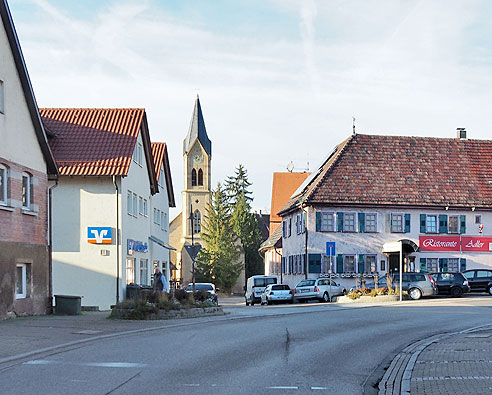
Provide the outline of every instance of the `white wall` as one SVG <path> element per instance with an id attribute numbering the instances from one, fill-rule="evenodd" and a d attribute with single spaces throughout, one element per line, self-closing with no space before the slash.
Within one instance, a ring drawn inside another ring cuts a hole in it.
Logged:
<path id="1" fill-rule="evenodd" d="M 4 82 L 5 112 L 0 114 L 0 134 L 2 142 L 0 145 L 0 157 L 41 172 L 46 173 L 46 163 L 39 145 L 31 119 L 9 44 L 3 26 L 2 20 L 0 18 L 0 80 Z"/>

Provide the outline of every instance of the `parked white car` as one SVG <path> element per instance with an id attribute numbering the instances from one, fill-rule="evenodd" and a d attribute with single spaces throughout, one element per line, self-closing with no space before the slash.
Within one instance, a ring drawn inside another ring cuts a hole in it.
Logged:
<path id="1" fill-rule="evenodd" d="M 252 305 L 253 307 L 255 303 L 261 303 L 261 295 L 267 286 L 271 284 L 278 284 L 279 282 L 277 276 L 269 275 L 256 275 L 248 278 L 245 293 L 245 300 L 246 306 Z"/>
<path id="2" fill-rule="evenodd" d="M 261 304 L 267 304 L 269 305 L 273 303 L 293 303 L 293 293 L 289 286 L 285 284 L 269 284 L 265 289 L 261 295 Z"/>
<path id="3" fill-rule="evenodd" d="M 324 302 L 330 302 L 334 296 L 344 295 L 346 293 L 346 289 L 342 286 L 338 284 L 333 280 L 328 278 L 319 278 L 317 279 L 311 279 L 303 280 L 297 284 L 294 290 L 294 301 L 305 302 L 309 300 L 316 300 Z"/>

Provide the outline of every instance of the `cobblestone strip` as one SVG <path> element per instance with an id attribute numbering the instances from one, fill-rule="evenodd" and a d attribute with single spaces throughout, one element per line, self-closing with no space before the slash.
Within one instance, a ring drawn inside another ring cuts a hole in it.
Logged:
<path id="1" fill-rule="evenodd" d="M 456 334 L 463 334 L 485 329 L 488 327 L 492 327 L 492 323 L 456 332 L 435 335 L 429 338 L 418 341 L 408 346 L 404 349 L 394 358 L 379 384 L 379 395 L 406 395 L 410 394 L 410 385 L 412 381 L 417 381 L 411 379 L 412 372 L 415 366 L 417 359 L 421 352 L 433 343 Z M 485 379 L 489 376 L 476 376 Z M 436 381 L 440 378 L 437 378 L 433 381 Z"/>

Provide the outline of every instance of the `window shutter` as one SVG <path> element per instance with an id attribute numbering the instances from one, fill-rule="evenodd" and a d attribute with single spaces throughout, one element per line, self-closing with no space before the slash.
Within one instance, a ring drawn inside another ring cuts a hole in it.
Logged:
<path id="1" fill-rule="evenodd" d="M 309 254 L 308 258 L 309 260 L 309 273 L 317 274 L 321 273 L 321 254 Z"/>
<path id="2" fill-rule="evenodd" d="M 301 220 L 302 224 L 301 225 L 301 232 L 304 233 L 306 229 L 306 214 L 304 211 L 301 216 Z"/>
<path id="3" fill-rule="evenodd" d="M 285 238 L 286 238 L 286 223 L 285 219 L 282 223 L 282 237 Z"/>
<path id="4" fill-rule="evenodd" d="M 420 233 L 426 233 L 426 214 L 420 214 Z"/>
<path id="5" fill-rule="evenodd" d="M 460 258 L 460 271 L 462 272 L 466 270 L 466 258 Z"/>
<path id="6" fill-rule="evenodd" d="M 358 257 L 358 273 L 364 273 L 365 265 L 365 256 L 362 254 L 361 253 Z"/>
<path id="7" fill-rule="evenodd" d="M 460 232 L 461 234 L 465 234 L 466 232 L 466 215 L 461 215 L 460 218 Z"/>
<path id="8" fill-rule="evenodd" d="M 410 232 L 411 214 L 408 213 L 404 215 L 405 220 L 404 229 L 405 233 L 409 233 Z"/>
<path id="9" fill-rule="evenodd" d="M 446 272 L 448 269 L 448 259 L 446 258 L 439 258 L 439 271 L 442 272 Z"/>
<path id="10" fill-rule="evenodd" d="M 343 232 L 343 217 L 344 213 L 342 212 L 338 212 L 337 215 L 337 231 L 339 232 Z"/>
<path id="11" fill-rule="evenodd" d="M 343 273 L 343 256 L 342 254 L 338 254 L 337 257 L 336 272 L 339 273 Z"/>
<path id="12" fill-rule="evenodd" d="M 358 213 L 358 218 L 359 232 L 365 232 L 365 213 Z"/>
<path id="13" fill-rule="evenodd" d="M 428 271 L 426 269 L 426 258 L 420 258 L 420 272 L 424 272 Z"/>
<path id="14" fill-rule="evenodd" d="M 288 221 L 288 227 L 287 232 L 289 238 L 291 235 L 292 222 L 292 218 L 289 218 Z"/>
<path id="15" fill-rule="evenodd" d="M 320 212 L 316 212 L 316 231 L 319 232 L 321 231 L 321 217 L 322 213 Z"/>
<path id="16" fill-rule="evenodd" d="M 448 233 L 448 216 L 446 215 L 441 214 L 440 216 L 439 214 L 439 233 Z"/>

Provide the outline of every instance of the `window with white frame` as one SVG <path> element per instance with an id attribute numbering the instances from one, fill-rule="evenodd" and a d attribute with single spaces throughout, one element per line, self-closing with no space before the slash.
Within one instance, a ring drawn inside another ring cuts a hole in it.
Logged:
<path id="1" fill-rule="evenodd" d="M 478 214 L 476 215 L 475 216 L 475 224 L 482 224 L 482 215 Z"/>
<path id="2" fill-rule="evenodd" d="M 458 272 L 459 270 L 459 258 L 448 258 L 448 271 L 453 272 Z"/>
<path id="3" fill-rule="evenodd" d="M 140 259 L 140 284 L 143 285 L 148 285 L 148 259 Z"/>
<path id="4" fill-rule="evenodd" d="M 157 208 L 156 215 L 156 224 L 160 226 L 161 222 L 161 211 L 158 209 Z"/>
<path id="5" fill-rule="evenodd" d="M 28 265 L 23 263 L 21 264 L 17 264 L 16 267 L 16 299 L 20 299 L 27 298 L 28 294 L 28 283 L 27 279 L 28 275 L 28 269 L 27 271 Z"/>
<path id="6" fill-rule="evenodd" d="M 149 216 L 148 215 L 148 203 L 147 199 L 144 199 L 143 202 L 143 212 L 145 217 Z"/>
<path id="7" fill-rule="evenodd" d="M 426 220 L 426 233 L 437 233 L 438 229 L 437 215 L 427 215 Z"/>
<path id="8" fill-rule="evenodd" d="M 450 215 L 448 218 L 448 233 L 459 233 L 459 226 L 460 220 L 459 222 L 459 217 L 455 215 Z"/>
<path id="9" fill-rule="evenodd" d="M 153 222 L 156 223 L 157 223 L 157 210 L 155 207 L 153 210 Z"/>
<path id="10" fill-rule="evenodd" d="M 140 195 L 139 198 L 139 214 L 142 215 L 144 214 L 144 210 L 143 199 Z"/>
<path id="11" fill-rule="evenodd" d="M 132 197 L 133 215 L 133 216 L 137 217 L 138 212 L 137 199 L 137 194 L 133 193 Z"/>
<path id="12" fill-rule="evenodd" d="M 5 99 L 4 86 L 4 82 L 0 80 L 0 113 L 5 113 Z"/>
<path id="13" fill-rule="evenodd" d="M 8 176 L 9 172 L 8 171 L 8 167 L 2 164 L 0 164 L 0 204 L 3 205 L 8 205 Z"/>
<path id="14" fill-rule="evenodd" d="M 164 167 L 162 164 L 161 166 L 158 182 L 158 186 L 162 188 L 164 187 L 163 179 L 164 175 Z"/>
<path id="15" fill-rule="evenodd" d="M 127 194 L 127 212 L 130 216 L 131 215 L 133 214 L 132 201 L 133 203 L 132 193 L 129 189 L 128 191 Z"/>
<path id="16" fill-rule="evenodd" d="M 404 214 L 396 213 L 392 213 L 391 216 L 391 231 L 394 232 L 403 232 L 404 230 Z"/>
<path id="17" fill-rule="evenodd" d="M 166 228 L 166 212 L 165 214 L 162 210 L 161 213 L 161 230 L 165 230 Z"/>
<path id="18" fill-rule="evenodd" d="M 427 272 L 438 272 L 438 258 L 427 258 L 426 261 L 426 268 Z"/>
<path id="19" fill-rule="evenodd" d="M 135 283 L 135 258 L 127 258 L 126 261 L 126 284 Z"/>
<path id="20" fill-rule="evenodd" d="M 32 175 L 28 173 L 24 172 L 22 174 L 22 208 L 24 209 L 31 210 L 32 206 Z"/>
<path id="21" fill-rule="evenodd" d="M 334 232 L 335 230 L 335 216 L 333 212 L 322 212 L 321 215 L 321 231 L 324 232 Z"/>
<path id="22" fill-rule="evenodd" d="M 366 273 L 372 273 L 377 272 L 377 256 L 375 255 L 366 255 L 365 258 L 365 268 L 364 268 Z"/>
<path id="23" fill-rule="evenodd" d="M 344 213 L 343 230 L 345 232 L 355 232 L 356 228 L 356 222 L 355 217 L 356 219 L 356 214 L 354 213 Z"/>
<path id="24" fill-rule="evenodd" d="M 346 273 L 351 272 L 355 272 L 355 256 L 349 255 L 345 255 L 344 258 L 344 272 Z"/>
<path id="25" fill-rule="evenodd" d="M 141 166 L 142 166 L 142 144 L 138 142 L 135 148 L 133 158 L 134 162 Z"/>
<path id="26" fill-rule="evenodd" d="M 377 230 L 377 214 L 375 213 L 366 213 L 365 216 L 365 232 L 376 232 Z"/>

